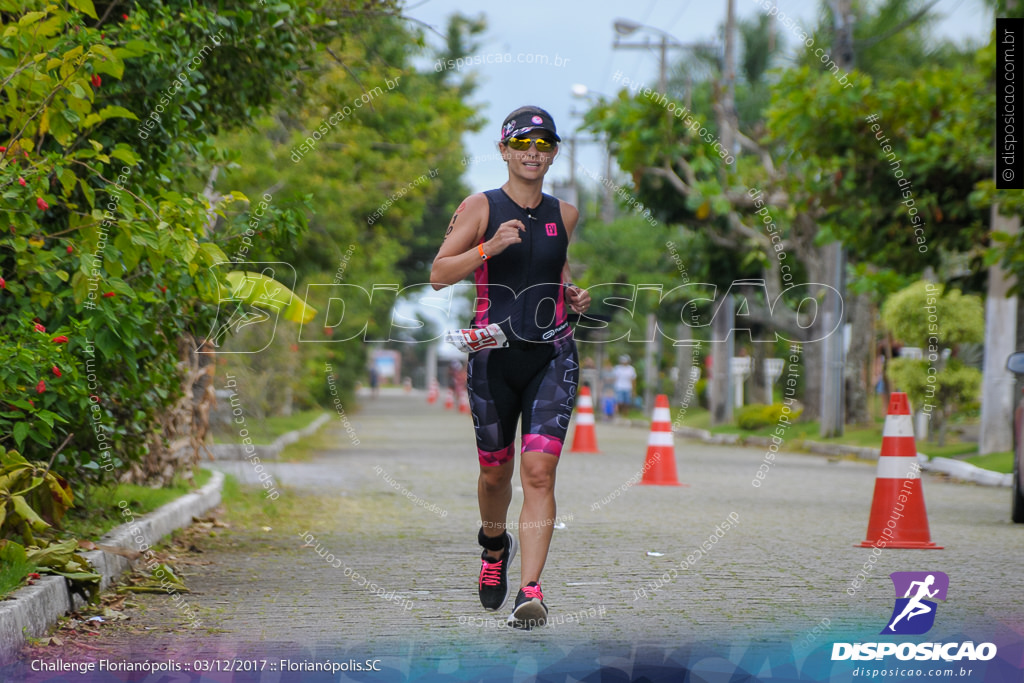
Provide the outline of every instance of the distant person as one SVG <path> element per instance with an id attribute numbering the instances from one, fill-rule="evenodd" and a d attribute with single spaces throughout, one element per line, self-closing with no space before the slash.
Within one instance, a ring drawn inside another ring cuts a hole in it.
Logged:
<path id="1" fill-rule="evenodd" d="M 627 415 L 632 406 L 636 385 L 637 374 L 635 369 L 630 363 L 630 357 L 622 354 L 619 358 L 619 363 L 613 369 L 613 385 L 618 411 L 621 416 Z"/>
<path id="2" fill-rule="evenodd" d="M 549 549 L 556 510 L 554 491 L 555 474 L 573 407 L 579 376 L 579 361 L 568 312 L 584 313 L 590 305 L 590 295 L 570 282 L 566 250 L 579 217 L 576 207 L 542 192 L 543 179 L 555 158 L 560 140 L 550 113 L 536 107 L 523 107 L 512 112 L 502 124 L 498 149 L 507 165 L 508 181 L 500 188 L 471 195 L 455 211 L 430 273 L 435 290 L 473 276 L 477 289 L 477 301 L 490 303 L 477 308 L 472 324 L 496 343 L 479 346 L 469 356 L 469 391 L 480 467 L 477 492 L 482 524 L 477 541 L 483 548 L 478 586 L 481 604 L 490 611 L 502 608 L 509 594 L 507 571 L 518 549 L 514 536 L 505 529 L 512 496 L 516 430 L 521 420 L 522 438 L 520 472 L 524 499 L 520 519 L 522 554 L 521 584 L 508 625 L 524 629 L 545 624 L 548 611 L 539 582 Z"/>
<path id="3" fill-rule="evenodd" d="M 601 411 L 604 421 L 611 421 L 615 414 L 616 410 L 616 403 L 614 391 L 610 384 L 604 390 L 604 394 L 602 398 Z"/>
<path id="4" fill-rule="evenodd" d="M 377 398 L 379 391 L 379 382 L 380 380 L 379 373 L 375 365 L 371 365 L 369 372 L 369 380 L 371 391 L 371 398 Z"/>
<path id="5" fill-rule="evenodd" d="M 467 371 L 463 363 L 458 360 L 453 360 L 450 365 L 449 380 L 449 386 L 457 400 L 461 393 L 466 390 L 467 382 Z"/>

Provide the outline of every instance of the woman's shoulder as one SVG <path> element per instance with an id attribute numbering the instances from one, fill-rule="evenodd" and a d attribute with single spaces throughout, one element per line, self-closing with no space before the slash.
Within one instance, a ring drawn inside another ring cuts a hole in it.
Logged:
<path id="1" fill-rule="evenodd" d="M 579 216 L 579 211 L 573 204 L 556 198 L 545 195 L 555 202 L 559 209 L 562 220 L 567 226 L 571 224 L 574 228 Z"/>

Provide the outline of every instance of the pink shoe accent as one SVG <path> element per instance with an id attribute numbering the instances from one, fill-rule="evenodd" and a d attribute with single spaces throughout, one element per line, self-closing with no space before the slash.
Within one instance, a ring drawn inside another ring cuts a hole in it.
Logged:
<path id="1" fill-rule="evenodd" d="M 504 556 L 495 562 L 489 562 L 482 559 L 482 566 L 479 581 L 479 586 L 481 589 L 485 586 L 498 586 L 500 583 L 500 574 Z"/>
<path id="2" fill-rule="evenodd" d="M 534 599 L 543 600 L 543 595 L 541 589 L 539 585 L 533 586 L 527 586 L 522 589 L 526 598 L 530 599 Z"/>

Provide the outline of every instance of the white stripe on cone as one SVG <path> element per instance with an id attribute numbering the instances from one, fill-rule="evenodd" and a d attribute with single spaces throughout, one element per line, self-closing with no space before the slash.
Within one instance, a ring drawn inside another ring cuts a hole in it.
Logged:
<path id="1" fill-rule="evenodd" d="M 913 424 L 910 415 L 887 415 L 884 425 L 883 433 L 883 437 L 913 437 L 914 433 Z"/>
<path id="2" fill-rule="evenodd" d="M 920 478 L 918 470 L 918 460 L 916 456 L 883 456 L 878 459 L 877 473 L 875 477 L 887 479 L 916 479 Z"/>
<path id="3" fill-rule="evenodd" d="M 590 393 L 579 396 L 578 406 L 580 410 L 593 408 L 593 404 Z"/>
<path id="4" fill-rule="evenodd" d="M 673 446 L 673 438 L 671 432 L 656 432 L 652 431 L 649 436 L 648 445 L 651 446 Z"/>
<path id="5" fill-rule="evenodd" d="M 666 423 L 670 422 L 671 418 L 669 409 L 664 407 L 655 407 L 653 413 L 652 422 L 655 423 L 661 422 L 662 423 Z"/>
<path id="6" fill-rule="evenodd" d="M 579 412 L 576 417 L 576 422 L 577 426 L 593 426 L 595 423 L 595 419 L 593 413 Z"/>

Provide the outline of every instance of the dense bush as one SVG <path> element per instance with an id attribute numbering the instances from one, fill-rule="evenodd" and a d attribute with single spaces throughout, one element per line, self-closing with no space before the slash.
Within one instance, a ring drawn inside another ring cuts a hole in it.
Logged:
<path id="1" fill-rule="evenodd" d="M 737 425 L 744 430 L 756 430 L 778 424 L 780 418 L 783 414 L 783 403 L 775 403 L 770 405 L 754 404 L 744 406 L 736 410 L 735 417 Z M 798 419 L 802 411 L 798 410 L 794 411 L 790 410 L 789 415 L 790 422 Z"/>
<path id="2" fill-rule="evenodd" d="M 241 193 L 204 193 L 205 174 L 226 156 L 211 140 L 218 130 L 242 126 L 270 105 L 304 61 L 309 29 L 319 21 L 312 6 L 300 10 L 281 4 L 250 10 L 247 3 L 154 2 L 124 12 L 83 0 L 59 4 L 37 1 L 21 2 L 1 14 L 0 59 L 5 71 L 5 96 L 0 103 L 0 205 L 6 220 L 0 235 L 0 375 L 0 447 L 18 448 L 31 460 L 47 461 L 66 437 L 71 439 L 54 461 L 54 469 L 70 479 L 99 481 L 120 471 L 124 464 L 143 457 L 159 416 L 180 394 L 179 345 L 183 339 L 204 338 L 212 328 L 227 270 L 212 266 L 228 260 L 221 247 L 239 243 L 248 201 Z M 270 243 L 293 240 L 305 223 L 299 210 L 277 207 L 264 230 Z"/>

